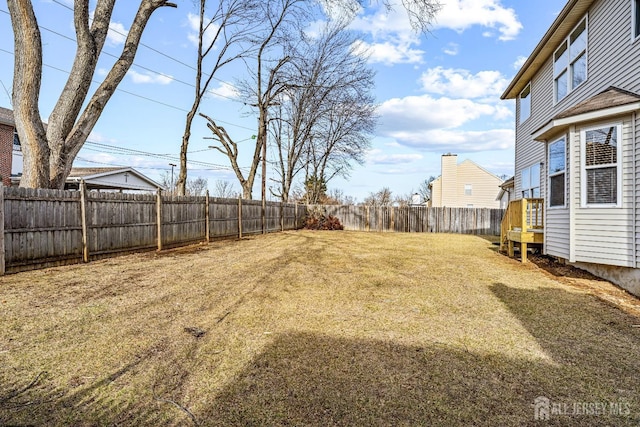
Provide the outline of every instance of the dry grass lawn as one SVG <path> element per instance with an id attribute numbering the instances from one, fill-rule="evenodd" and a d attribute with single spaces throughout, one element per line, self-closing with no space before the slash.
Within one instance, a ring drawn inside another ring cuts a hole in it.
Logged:
<path id="1" fill-rule="evenodd" d="M 288 232 L 171 251 L 124 256 L 85 264 L 0 277 L 0 425 L 319 425 L 380 425 L 506 426 L 535 425 L 533 402 L 539 395 L 549 398 L 556 413 L 543 425 L 640 425 L 640 303 L 609 284 L 584 277 L 556 277 L 533 264 L 524 265 L 497 253 L 491 243 L 475 236 L 333 232 Z M 569 414 L 576 408 L 586 410 L 587 414 Z"/>

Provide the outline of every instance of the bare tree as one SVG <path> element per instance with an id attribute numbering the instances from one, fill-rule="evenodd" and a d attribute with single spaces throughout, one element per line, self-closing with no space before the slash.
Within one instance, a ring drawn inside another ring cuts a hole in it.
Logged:
<path id="1" fill-rule="evenodd" d="M 218 71 L 226 65 L 250 53 L 250 49 L 247 40 L 256 30 L 257 13 L 259 2 L 255 0 L 218 0 L 214 13 L 209 19 L 206 15 L 207 11 L 207 0 L 199 0 L 198 28 L 195 85 L 194 99 L 191 108 L 187 114 L 180 152 L 180 169 L 177 184 L 179 194 L 185 194 L 187 178 L 187 153 L 191 132 L 192 124 L 203 99 L 209 90 L 210 83 Z M 217 52 L 212 64 L 210 64 L 204 72 L 204 62 L 212 52 Z"/>
<path id="2" fill-rule="evenodd" d="M 418 193 L 420 196 L 423 202 L 425 202 L 431 199 L 431 182 L 432 182 L 437 178 L 434 176 L 430 176 L 428 179 L 421 182 L 418 188 Z"/>
<path id="3" fill-rule="evenodd" d="M 271 123 L 272 142 L 276 149 L 276 161 L 281 200 L 287 201 L 294 179 L 299 172 L 306 169 L 312 149 L 309 145 L 313 143 L 313 139 L 324 131 L 323 127 L 336 107 L 336 102 L 353 92 L 367 91 L 371 89 L 373 82 L 373 75 L 366 63 L 366 58 L 354 54 L 353 49 L 356 39 L 355 34 L 346 30 L 346 23 L 339 22 L 325 25 L 318 37 L 309 37 L 302 34 L 300 43 L 292 49 L 290 62 L 283 69 L 283 75 L 289 84 L 281 96 L 277 120 Z M 326 180 L 328 176 L 319 174 L 319 179 Z M 308 173 L 305 182 L 310 180 Z"/>
<path id="4" fill-rule="evenodd" d="M 14 50 L 15 54 L 13 88 L 13 104 L 15 124 L 23 149 L 23 173 L 20 186 L 35 188 L 63 188 L 65 181 L 71 170 L 73 161 L 99 118 L 107 103 L 133 62 L 144 29 L 153 12 L 162 7 L 177 7 L 174 3 L 161 0 L 142 0 L 126 38 L 122 52 L 102 82 L 87 102 L 91 81 L 106 38 L 115 0 L 98 1 L 91 21 L 88 0 L 75 0 L 73 21 L 76 33 L 77 47 L 75 58 L 68 80 L 48 120 L 46 130 L 41 118 L 38 104 L 41 86 L 43 54 L 40 31 L 31 0 L 7 0 L 14 36 Z"/>
<path id="5" fill-rule="evenodd" d="M 394 203 L 401 207 L 406 207 L 412 205 L 413 198 L 413 194 L 412 193 L 408 193 L 406 194 L 398 195 L 393 198 L 393 203 Z"/>
<path id="6" fill-rule="evenodd" d="M 214 120 L 201 113 L 209 122 L 207 126 L 218 137 L 220 144 L 213 147 L 228 158 L 242 188 L 244 198 L 251 199 L 253 186 L 261 158 L 266 158 L 266 150 L 269 109 L 278 104 L 277 99 L 286 86 L 285 82 L 281 80 L 280 70 L 290 59 L 283 50 L 291 26 L 301 25 L 304 21 L 304 6 L 307 0 L 267 0 L 260 3 L 264 31 L 260 34 L 253 35 L 257 45 L 254 58 L 243 57 L 250 77 L 239 83 L 239 89 L 247 100 L 247 104 L 257 110 L 258 116 L 258 127 L 256 143 L 253 149 L 253 156 L 246 175 L 238 165 L 238 148 L 236 144 L 222 127 L 218 126 Z"/>
<path id="7" fill-rule="evenodd" d="M 441 4 L 436 0 L 402 0 L 401 3 L 407 12 L 409 19 L 414 30 L 427 33 L 437 13 L 441 9 Z M 322 5 L 330 11 L 338 12 L 340 14 L 346 13 L 350 16 L 354 16 L 364 7 L 368 6 L 373 2 L 370 0 L 318 0 Z M 390 12 L 398 3 L 393 0 L 379 0 L 372 3 L 379 3 L 386 7 Z"/>
<path id="8" fill-rule="evenodd" d="M 373 97 L 369 91 L 372 84 L 372 76 L 371 80 L 367 79 L 362 80 L 358 86 L 331 101 L 330 108 L 324 116 L 305 153 L 305 171 L 306 177 L 316 177 L 314 182 L 326 184 L 337 176 L 348 177 L 354 163 L 363 164 L 366 150 L 370 147 L 370 138 L 375 126 L 375 106 Z"/>
<path id="9" fill-rule="evenodd" d="M 233 198 L 238 196 L 238 194 L 235 190 L 232 183 L 228 181 L 224 180 L 216 180 L 214 184 L 214 196 L 222 198 Z"/>
<path id="10" fill-rule="evenodd" d="M 388 187 L 384 187 L 376 192 L 371 193 L 365 198 L 364 203 L 365 205 L 374 206 L 390 206 L 393 202 L 392 191 Z"/>
<path id="11" fill-rule="evenodd" d="M 207 190 L 208 186 L 208 179 L 201 177 L 196 178 L 187 180 L 186 188 L 187 187 L 186 195 L 195 196 L 200 196 L 204 195 Z"/>

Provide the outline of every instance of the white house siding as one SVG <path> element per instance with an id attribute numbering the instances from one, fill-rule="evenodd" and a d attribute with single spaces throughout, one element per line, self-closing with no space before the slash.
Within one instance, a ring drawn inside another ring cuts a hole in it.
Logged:
<path id="1" fill-rule="evenodd" d="M 570 186 L 572 170 L 571 162 L 568 160 L 565 171 L 565 207 L 545 208 L 545 233 L 544 252 L 546 254 L 566 259 L 569 259 L 570 253 L 570 212 L 569 208 L 570 204 Z M 568 148 L 571 143 L 570 138 L 574 137 L 575 132 L 560 134 L 549 140 L 552 142 L 564 137 Z M 545 163 L 544 176 L 548 176 L 548 168 L 549 162 L 547 157 Z M 549 200 L 549 194 L 545 192 L 544 196 L 546 200 Z M 567 157 L 569 160 L 569 149 L 567 149 Z M 547 149 L 547 145 L 541 144 Z"/>
<path id="2" fill-rule="evenodd" d="M 636 266 L 640 266 L 640 243 L 640 215 L 636 213 L 640 212 L 640 188 L 635 185 L 634 203 L 636 215 L 635 222 L 635 237 L 636 259 Z M 635 170 L 635 182 L 640 184 L 640 115 L 637 113 L 633 115 L 633 120 L 635 123 L 635 160 L 634 164 Z M 640 285 L 638 285 L 638 290 L 640 290 Z"/>
<path id="3" fill-rule="evenodd" d="M 637 68 L 640 63 L 640 39 L 632 43 L 631 36 L 631 0 L 602 0 L 594 3 L 588 15 L 588 57 L 587 80 L 558 103 L 554 105 L 553 78 L 553 60 L 552 56 L 546 60 L 544 64 L 531 81 L 531 116 L 522 124 L 516 126 L 515 173 L 515 198 L 521 198 L 521 170 L 545 159 L 544 144 L 532 140 L 531 134 L 551 120 L 554 116 L 572 106 L 603 91 L 609 87 L 614 86 L 640 94 L 640 75 Z M 541 194 L 545 194 L 545 189 L 541 187 Z M 543 178 L 540 183 L 544 187 L 545 183 Z"/>
<path id="4" fill-rule="evenodd" d="M 588 13 L 587 80 L 558 103 L 554 105 L 553 80 L 553 57 L 548 58 L 531 80 L 531 117 L 521 125 L 516 122 L 515 179 L 515 198 L 521 198 L 521 170 L 546 157 L 545 144 L 531 140 L 531 134 L 546 124 L 556 115 L 612 86 L 640 94 L 640 39 L 632 40 L 631 32 L 632 18 L 632 2 L 628 0 L 600 0 L 593 3 Z M 633 117 L 627 117 L 624 124 L 623 208 L 607 209 L 580 208 L 580 149 L 579 134 L 574 134 L 572 139 L 569 164 L 568 177 L 567 191 L 574 191 L 569 199 L 571 203 L 567 211 L 546 209 L 545 240 L 547 253 L 571 260 L 622 266 L 635 266 L 640 260 L 640 226 L 640 199 L 640 185 L 637 190 L 635 183 L 640 181 L 640 162 L 636 165 L 634 159 L 640 159 L 640 149 L 634 141 L 640 141 L 640 125 L 632 126 Z M 541 180 L 541 194 L 546 196 L 546 178 Z M 567 28 L 567 36 L 572 29 Z"/>
<path id="5" fill-rule="evenodd" d="M 545 157 L 545 147 L 543 143 L 532 140 L 532 133 L 544 125 L 551 118 L 550 114 L 552 106 L 553 93 L 552 70 L 552 61 L 548 60 L 542 70 L 535 76 L 531 82 L 531 116 L 523 123 L 516 126 L 515 167 L 515 173 L 514 180 L 515 190 L 514 199 L 522 199 L 522 190 L 521 173 L 523 169 L 527 168 L 536 163 L 543 162 Z M 541 194 L 544 194 L 544 181 L 541 175 Z M 519 117 L 519 99 L 517 104 L 517 117 Z"/>
<path id="6" fill-rule="evenodd" d="M 594 3 L 589 16 L 588 76 L 587 85 L 589 96 L 602 91 L 611 85 L 635 92 L 640 89 L 640 79 L 637 73 L 638 60 L 640 59 L 639 41 L 632 42 L 631 35 L 632 12 L 630 0 L 602 0 Z"/>
<path id="7" fill-rule="evenodd" d="M 441 177 L 439 177 L 432 182 L 431 193 L 431 198 L 429 206 L 437 207 L 442 206 L 442 181 Z"/>
<path id="8" fill-rule="evenodd" d="M 571 149 L 572 164 L 580 165 L 580 129 L 616 123 L 622 123 L 622 208 L 581 208 L 581 169 L 576 168 L 573 175 L 574 183 L 571 209 L 575 209 L 574 218 L 574 251 L 575 257 L 569 261 L 595 263 L 631 267 L 635 267 L 634 208 L 635 199 L 634 194 L 635 187 L 634 148 L 633 122 L 631 116 L 608 120 L 603 122 L 584 124 L 578 127 Z"/>
<path id="9" fill-rule="evenodd" d="M 503 182 L 500 178 L 482 169 L 470 161 L 466 160 L 457 165 L 457 198 L 456 202 L 458 207 L 466 207 L 470 205 L 480 208 L 500 208 L 500 201 L 496 199 L 500 189 L 499 185 Z M 465 184 L 472 184 L 471 195 L 465 195 Z"/>

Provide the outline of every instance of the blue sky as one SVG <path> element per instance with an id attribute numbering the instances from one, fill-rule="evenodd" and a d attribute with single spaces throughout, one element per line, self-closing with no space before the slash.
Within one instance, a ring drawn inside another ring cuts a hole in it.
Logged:
<path id="1" fill-rule="evenodd" d="M 379 124 L 364 166 L 356 165 L 349 180 L 337 179 L 329 183 L 329 188 L 338 188 L 361 201 L 370 193 L 387 186 L 397 195 L 412 193 L 430 175 L 439 175 L 441 153 L 458 153 L 459 161 L 470 159 L 499 175 L 513 173 L 514 150 L 514 101 L 500 101 L 501 93 L 563 6 L 564 0 L 523 1 L 519 0 L 441 0 L 443 7 L 427 37 L 412 32 L 401 6 L 389 14 L 384 9 L 368 8 L 353 22 L 352 28 L 362 33 L 362 45 L 370 51 L 370 65 L 377 72 L 375 93 L 379 104 Z M 162 8 L 151 17 L 133 67 L 107 106 L 92 135 L 75 162 L 75 166 L 132 166 L 154 179 L 170 169 L 168 155 L 178 155 L 186 113 L 192 102 L 193 60 L 195 54 L 190 16 L 193 2 L 179 1 L 178 9 Z M 42 117 L 46 120 L 64 84 L 74 53 L 74 43 L 64 37 L 73 38 L 72 11 L 63 6 L 70 0 L 33 0 L 42 31 L 45 66 L 40 104 Z M 249 164 L 251 136 L 256 133 L 256 116 L 242 103 L 225 97 L 234 94 L 230 86 L 240 70 L 232 67 L 223 70 L 213 85 L 213 94 L 201 105 L 202 112 L 220 121 L 235 140 L 248 140 L 243 165 Z M 202 137 L 210 136 L 203 119 L 193 123 L 190 153 L 189 177 L 206 177 L 213 191 L 215 180 L 228 180 L 240 188 L 225 156 L 207 148 L 210 142 Z M 10 101 L 2 84 L 10 94 L 13 76 L 13 36 L 5 2 L 0 8 L 0 106 L 10 108 Z M 119 1 L 114 12 L 112 26 L 123 34 L 133 18 L 135 2 Z M 123 37 L 112 32 L 102 52 L 119 56 Z M 98 82 L 113 59 L 103 54 L 95 78 Z"/>

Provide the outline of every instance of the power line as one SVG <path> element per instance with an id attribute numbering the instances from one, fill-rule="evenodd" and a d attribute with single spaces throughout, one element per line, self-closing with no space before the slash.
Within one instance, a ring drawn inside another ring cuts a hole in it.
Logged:
<path id="1" fill-rule="evenodd" d="M 188 110 L 160 101 L 138 94 L 137 94 L 118 87 L 114 90 L 142 99 L 173 109 L 186 113 L 188 112 Z M 220 120 L 216 120 L 216 122 L 222 123 L 239 128 L 251 131 L 255 131 L 255 129 L 233 123 L 226 121 Z M 43 62 L 43 66 L 47 67 L 66 74 L 70 74 L 70 72 L 66 70 L 44 63 Z M 10 55 L 14 56 L 14 53 L 0 47 L 0 52 L 6 53 Z M 92 83 L 101 84 L 101 82 L 92 79 Z"/>
<path id="2" fill-rule="evenodd" d="M 195 89 L 195 85 L 191 83 L 183 81 L 165 73 L 158 71 L 137 63 L 133 61 L 132 65 L 143 70 L 150 72 L 162 77 L 190 87 Z M 38 26 L 42 30 L 47 31 L 62 38 L 75 43 L 77 40 L 57 31 L 38 24 Z M 218 93 L 213 90 L 208 91 L 214 94 L 214 95 L 228 100 L 246 105 L 246 103 L 238 99 Z M 115 59 L 119 59 L 119 56 L 103 50 L 100 53 Z M 119 32 L 113 28 L 109 27 L 113 32 L 125 36 L 127 35 Z M 226 83 L 226 82 L 213 76 L 213 79 L 222 83 Z M 9 14 L 7 10 L 0 9 L 1 13 Z M 207 76 L 210 74 L 202 73 L 203 75 Z M 196 69 L 190 66 L 188 66 L 194 70 Z"/>

